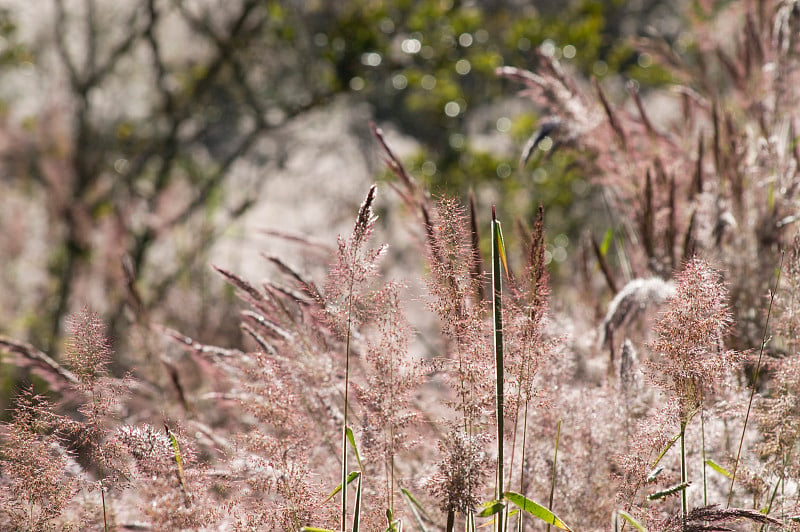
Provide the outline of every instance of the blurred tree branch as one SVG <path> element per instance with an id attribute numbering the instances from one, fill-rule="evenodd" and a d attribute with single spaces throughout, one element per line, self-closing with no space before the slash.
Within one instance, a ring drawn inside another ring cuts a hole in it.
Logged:
<path id="1" fill-rule="evenodd" d="M 201 230 L 174 265 L 150 266 L 151 250 L 180 228 L 191 226 L 197 216 L 215 213 L 230 222 L 252 206 L 256 183 L 248 198 L 218 209 L 219 194 L 235 163 L 246 158 L 262 135 L 324 102 L 336 90 L 318 90 L 299 104 L 280 100 L 277 89 L 259 84 L 253 70 L 270 71 L 272 64 L 252 62 L 266 42 L 275 43 L 267 5 L 256 0 L 226 3 L 224 8 L 193 11 L 185 1 L 149 0 L 121 10 L 99 0 L 83 0 L 79 6 L 65 0 L 53 0 L 54 19 L 52 36 L 40 44 L 39 56 L 51 49 L 66 77 L 64 122 L 68 124 L 64 159 L 48 151 L 55 138 L 33 139 L 34 174 L 41 175 L 48 196 L 51 233 L 50 288 L 42 297 L 39 316 L 32 332 L 46 352 L 57 353 L 63 319 L 70 310 L 75 290 L 99 262 L 118 265 L 120 255 L 129 255 L 136 282 L 146 278 L 148 289 L 143 290 L 145 309 L 160 302 L 189 265 L 200 261 L 220 229 Z M 104 271 L 102 284 L 108 299 L 113 335 L 119 338 L 124 314 L 124 293 L 115 273 Z M 176 60 L 171 32 L 177 25 L 189 29 L 189 45 L 204 51 Z M 126 81 L 132 67 L 137 75 L 152 80 L 142 98 L 127 93 Z M 280 108 L 281 120 L 266 120 L 269 108 Z"/>

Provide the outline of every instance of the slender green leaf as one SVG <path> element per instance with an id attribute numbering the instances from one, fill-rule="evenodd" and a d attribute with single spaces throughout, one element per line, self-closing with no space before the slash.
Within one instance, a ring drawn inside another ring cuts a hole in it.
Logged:
<path id="1" fill-rule="evenodd" d="M 346 427 L 345 432 L 347 438 L 353 450 L 355 455 L 361 471 L 363 472 L 363 466 L 358 449 L 356 445 L 352 429 L 350 427 Z"/>
<path id="2" fill-rule="evenodd" d="M 400 490 L 403 497 L 411 510 L 418 527 L 421 532 L 427 532 L 427 529 L 424 524 L 422 517 L 424 517 L 430 520 L 430 518 L 425 510 L 407 489 L 401 488 Z"/>
<path id="3" fill-rule="evenodd" d="M 496 245 L 498 254 L 501 261 L 506 274 L 507 279 L 510 279 L 510 275 L 507 262 L 507 258 L 504 243 L 500 222 L 494 219 L 494 224 L 496 240 Z"/>
<path id="4" fill-rule="evenodd" d="M 550 510 L 520 494 L 515 492 L 508 491 L 503 494 L 503 497 L 510 502 L 529 514 L 540 519 L 545 522 L 563 530 L 571 531 L 572 529 Z"/>
<path id="5" fill-rule="evenodd" d="M 499 500 L 494 500 L 482 504 L 481 506 L 483 509 L 478 513 L 478 517 L 489 517 L 494 515 L 502 511 L 505 506 L 504 502 Z"/>
<path id="6" fill-rule="evenodd" d="M 705 460 L 705 463 L 714 470 L 719 473 L 728 478 L 732 478 L 732 473 L 716 462 L 709 458 Z"/>
<path id="7" fill-rule="evenodd" d="M 336 532 L 336 531 L 329 529 L 314 527 L 305 526 L 300 529 L 301 532 Z"/>
<path id="8" fill-rule="evenodd" d="M 172 431 L 167 428 L 167 432 L 174 454 L 174 458 L 181 475 L 183 477 L 183 463 L 178 441 L 177 440 Z"/>
<path id="9" fill-rule="evenodd" d="M 609 228 L 605 233 L 603 240 L 599 248 L 601 256 L 605 257 L 607 254 L 611 244 L 613 237 L 613 229 Z"/>
<path id="10" fill-rule="evenodd" d="M 687 482 L 683 482 L 667 488 L 649 495 L 648 496 L 648 500 L 658 500 L 679 492 L 683 492 L 688 487 L 689 483 Z"/>
<path id="11" fill-rule="evenodd" d="M 653 464 L 654 469 L 663 457 L 674 444 L 680 437 L 682 433 L 678 433 L 677 435 L 670 439 L 670 440 L 665 447 L 658 456 Z"/>
<path id="12" fill-rule="evenodd" d="M 327 502 L 335 496 L 342 489 L 342 485 L 340 484 L 322 501 L 321 505 Z M 348 485 L 354 480 L 359 477 L 361 473 L 357 471 L 353 471 L 348 475 L 347 480 Z"/>
<path id="13" fill-rule="evenodd" d="M 177 474 L 181 490 L 183 494 L 185 504 L 189 507 L 190 501 L 187 485 L 184 474 L 182 454 L 181 453 L 179 443 L 173 432 L 169 428 L 165 422 L 164 426 L 172 447 L 173 449 L 174 457 L 177 467 Z"/>
<path id="14" fill-rule="evenodd" d="M 360 523 L 360 517 L 362 497 L 362 486 L 363 474 L 359 474 L 358 477 L 356 497 L 353 518 L 353 523 L 352 532 L 358 532 Z"/>
<path id="15" fill-rule="evenodd" d="M 642 525 L 628 513 L 622 510 L 618 510 L 617 513 L 618 516 L 624 519 L 629 523 L 635 528 L 641 532 L 647 532 L 647 529 Z"/>
<path id="16" fill-rule="evenodd" d="M 402 532 L 403 527 L 401 519 L 388 519 L 388 525 L 384 532 Z M 389 513 L 389 510 L 386 511 Z"/>

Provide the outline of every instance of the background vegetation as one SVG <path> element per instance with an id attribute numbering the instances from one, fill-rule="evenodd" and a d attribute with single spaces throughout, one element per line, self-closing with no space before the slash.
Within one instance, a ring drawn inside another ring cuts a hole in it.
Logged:
<path id="1" fill-rule="evenodd" d="M 0 19 L 2 201 L 0 345 L 5 424 L 0 459 L 1 524 L 8 529 L 295 529 L 311 527 L 379 529 L 473 527 L 494 518 L 494 528 L 702 530 L 798 528 L 797 293 L 798 276 L 797 205 L 798 4 L 791 2 L 387 2 L 143 1 L 123 6 L 97 0 L 53 2 L 7 4 Z M 313 133 L 365 104 L 370 120 L 332 133 L 315 153 L 344 151 L 349 138 L 359 145 L 361 179 L 340 168 L 326 183 L 290 182 L 300 200 L 289 206 L 270 201 L 275 175 L 293 172 Z M 291 217 L 270 233 L 281 241 L 280 254 L 267 254 L 258 279 L 217 265 L 232 222 L 288 207 Z M 347 218 L 339 243 L 322 237 Z M 316 234 L 298 236 L 297 219 Z M 327 189 L 340 194 L 315 206 Z"/>

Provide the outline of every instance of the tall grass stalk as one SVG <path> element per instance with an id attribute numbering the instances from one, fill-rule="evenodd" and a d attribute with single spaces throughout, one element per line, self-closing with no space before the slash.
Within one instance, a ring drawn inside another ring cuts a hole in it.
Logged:
<path id="1" fill-rule="evenodd" d="M 447 515 L 447 521 L 445 531 L 448 532 L 453 532 L 455 524 L 455 510 L 453 509 L 449 509 Z"/>
<path id="2" fill-rule="evenodd" d="M 705 438 L 704 411 L 704 403 L 701 392 L 700 410 L 701 432 L 701 450 L 703 469 L 702 467 L 703 485 L 703 505 L 708 506 L 707 474 L 707 464 Z"/>
<path id="3" fill-rule="evenodd" d="M 349 397 L 350 355 L 351 326 L 352 322 L 352 299 L 353 283 L 352 278 L 349 288 L 347 316 L 348 314 L 345 344 L 345 364 L 344 405 L 342 435 L 342 463 L 341 470 L 342 492 L 341 525 L 342 532 L 346 531 L 347 493 L 347 440 Z"/>
<path id="4" fill-rule="evenodd" d="M 100 483 L 100 487 L 101 499 L 103 514 L 104 532 L 108 532 L 109 528 L 108 526 L 107 513 L 106 500 L 105 502 L 104 470 L 101 462 L 99 465 Z"/>
<path id="5" fill-rule="evenodd" d="M 730 508 L 738 466 L 741 455 L 746 429 L 750 414 L 758 381 L 763 356 L 767 340 L 769 323 L 775 298 L 780 282 L 785 252 L 782 251 L 775 282 L 775 286 L 770 295 L 770 300 L 766 317 L 758 359 L 752 380 L 748 404 L 735 460 L 726 504 L 726 508 Z"/>
<path id="6" fill-rule="evenodd" d="M 551 475 L 551 487 L 549 497 L 549 503 L 548 508 L 551 512 L 553 510 L 555 486 L 556 482 L 557 462 L 558 453 L 562 420 L 559 419 L 557 426 L 553 463 Z M 549 532 L 552 526 L 549 523 L 546 530 Z"/>
<path id="7" fill-rule="evenodd" d="M 507 268 L 505 252 L 500 223 L 496 218 L 495 206 L 492 206 L 492 263 L 493 297 L 494 343 L 496 370 L 497 430 L 497 459 L 496 496 L 501 498 L 504 491 L 503 486 L 504 474 L 503 470 L 504 460 L 504 379 L 503 346 L 502 299 L 501 263 Z M 505 521 L 505 512 L 496 519 L 496 528 L 499 532 L 503 532 Z"/>
<path id="8" fill-rule="evenodd" d="M 528 409 L 529 403 L 527 397 L 526 399 L 524 409 L 522 445 L 520 461 L 521 465 L 520 472 L 520 487 L 519 489 L 520 493 L 524 493 L 525 466 L 524 468 L 525 460 L 525 456 L 527 433 L 527 425 Z M 521 532 L 523 523 L 524 512 L 519 512 L 517 531 Z"/>
<path id="9" fill-rule="evenodd" d="M 685 437 L 685 433 L 687 422 L 681 419 L 680 429 L 681 457 L 681 484 L 687 484 L 687 471 L 686 460 Z M 688 515 L 688 505 L 686 489 L 682 489 L 681 494 L 682 521 L 685 525 Z"/>
<path id="10" fill-rule="evenodd" d="M 360 209 L 352 237 L 348 268 L 347 292 L 345 343 L 345 366 L 344 403 L 342 433 L 341 483 L 342 487 L 341 526 L 342 532 L 346 531 L 347 513 L 347 480 L 348 476 L 347 465 L 348 423 L 350 376 L 350 362 L 351 342 L 354 311 L 353 307 L 356 273 L 359 257 L 358 248 L 367 236 L 374 221 L 372 207 L 376 194 L 376 186 L 372 185 Z"/>

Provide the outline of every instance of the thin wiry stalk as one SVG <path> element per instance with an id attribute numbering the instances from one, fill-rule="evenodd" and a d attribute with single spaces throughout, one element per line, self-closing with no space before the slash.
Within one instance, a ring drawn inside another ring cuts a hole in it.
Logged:
<path id="1" fill-rule="evenodd" d="M 521 456 L 520 481 L 520 487 L 519 492 L 524 494 L 525 460 L 526 441 L 527 431 L 527 426 L 528 408 L 529 404 L 526 398 L 524 410 L 523 425 L 523 434 Z M 518 526 L 517 531 L 521 532 L 524 514 L 524 512 L 519 512 Z"/>
<path id="2" fill-rule="evenodd" d="M 389 391 L 391 398 L 390 403 L 392 411 L 392 421 L 388 424 L 389 436 L 390 462 L 390 477 L 388 489 L 388 509 L 393 516 L 394 512 L 393 498 L 394 492 L 394 456 L 394 410 L 395 406 L 394 399 L 394 386 L 392 386 Z M 394 383 L 393 364 L 390 364 L 389 368 L 390 376 L 390 382 Z"/>
<path id="3" fill-rule="evenodd" d="M 105 498 L 104 475 L 104 470 L 102 460 L 99 460 L 98 463 L 99 467 L 100 481 L 100 488 L 102 508 L 103 512 L 104 532 L 108 532 L 109 528 L 108 525 L 107 514 L 107 510 Z"/>
<path id="4" fill-rule="evenodd" d="M 362 494 L 362 489 L 363 473 L 358 476 L 356 497 L 354 511 L 352 532 L 358 532 L 360 524 L 360 513 Z"/>
<path id="5" fill-rule="evenodd" d="M 549 504 L 548 509 L 552 511 L 553 509 L 555 486 L 556 481 L 557 461 L 560 436 L 562 420 L 559 419 L 557 426 L 557 432 L 556 437 L 552 471 L 551 476 L 551 487 L 549 497 Z M 546 530 L 549 532 L 551 528 L 549 523 Z"/>
<path id="6" fill-rule="evenodd" d="M 706 428 L 702 404 L 700 407 L 700 443 L 703 447 L 703 506 L 708 506 L 708 485 L 706 481 Z"/>
<path id="7" fill-rule="evenodd" d="M 107 516 L 107 509 L 105 497 L 105 486 L 104 488 L 105 479 L 103 461 L 101 457 L 98 461 L 98 466 L 100 479 L 99 479 L 101 499 L 102 508 L 103 514 L 104 532 L 108 532 L 109 531 Z M 93 405 L 97 404 L 95 392 L 93 389 L 91 392 L 91 400 Z M 97 452 L 101 452 L 99 448 Z"/>
<path id="8" fill-rule="evenodd" d="M 517 390 L 515 405 L 516 412 L 514 418 L 514 423 L 512 439 L 512 445 L 508 477 L 508 485 L 511 487 L 513 475 L 514 463 L 517 435 L 517 431 L 519 423 L 519 409 L 520 399 L 522 392 L 522 386 L 520 385 Z M 521 467 L 521 475 L 524 475 L 524 448 L 525 436 L 524 431 L 526 427 L 528 401 L 526 397 L 525 404 L 525 418 L 523 422 L 523 443 Z M 523 512 L 520 512 L 520 516 L 519 521 L 521 522 Z M 522 494 L 522 489 L 519 490 Z M 524 370 L 524 363 L 523 365 L 523 372 Z"/>
<path id="9" fill-rule="evenodd" d="M 785 484 L 785 478 L 783 472 L 782 472 L 780 477 L 777 481 L 773 489 L 764 512 L 767 516 L 771 512 L 772 506 L 774 501 L 777 494 L 778 488 L 783 484 Z M 759 529 L 759 532 L 763 531 L 766 525 L 763 523 Z"/>
<path id="10" fill-rule="evenodd" d="M 502 299 L 502 284 L 500 268 L 501 260 L 501 254 L 504 254 L 500 225 L 496 218 L 495 210 L 493 205 L 492 210 L 492 261 L 493 295 L 494 342 L 496 369 L 497 427 L 497 467 L 496 488 L 498 497 L 502 497 L 504 476 L 503 470 L 504 426 L 504 381 L 503 348 Z M 499 515 L 496 520 L 498 532 L 502 532 L 504 528 L 504 517 Z"/>
<path id="11" fill-rule="evenodd" d="M 686 452 L 685 447 L 685 436 L 686 422 L 682 420 L 681 423 L 680 433 L 681 451 L 681 484 L 687 484 Z M 688 507 L 686 489 L 682 489 L 681 494 L 682 522 L 685 523 L 688 515 Z"/>
<path id="12" fill-rule="evenodd" d="M 342 486 L 342 495 L 341 528 L 342 532 L 346 531 L 347 493 L 347 436 L 349 400 L 349 377 L 350 355 L 350 347 L 352 316 L 352 300 L 353 282 L 351 278 L 349 289 L 347 312 L 348 314 L 345 344 L 345 371 L 344 408 L 342 434 L 342 468 L 341 472 Z"/>
<path id="13" fill-rule="evenodd" d="M 514 465 L 515 452 L 516 448 L 517 433 L 519 422 L 519 408 L 521 393 L 521 385 L 517 390 L 515 405 L 516 412 L 514 419 L 514 424 L 512 434 L 512 445 L 507 483 L 510 486 L 512 482 Z"/>
<path id="14" fill-rule="evenodd" d="M 354 230 L 349 270 L 347 297 L 347 319 L 345 335 L 345 367 L 344 404 L 342 434 L 342 464 L 341 477 L 342 485 L 341 530 L 344 532 L 346 528 L 347 502 L 347 442 L 349 399 L 350 358 L 353 317 L 353 304 L 355 284 L 355 271 L 358 258 L 357 248 L 368 233 L 370 225 L 373 221 L 372 208 L 376 193 L 376 186 L 372 185 L 360 209 Z"/>
<path id="15" fill-rule="evenodd" d="M 732 473 L 730 486 L 726 504 L 726 508 L 730 507 L 737 472 L 747 425 L 749 418 L 759 375 L 763 355 L 767 341 L 768 328 L 775 297 L 779 286 L 785 252 L 782 250 L 774 289 L 770 295 L 770 300 L 766 317 L 759 354 L 755 371 L 753 376 L 747 410 L 742 429 L 742 432 Z"/>
<path id="16" fill-rule="evenodd" d="M 704 419 L 704 405 L 702 399 L 702 391 L 701 393 L 700 415 L 701 425 L 701 442 L 702 450 L 701 448 L 703 466 L 702 470 L 703 480 L 703 501 L 704 506 L 708 506 L 707 488 L 706 463 L 706 449 L 705 442 Z"/>

